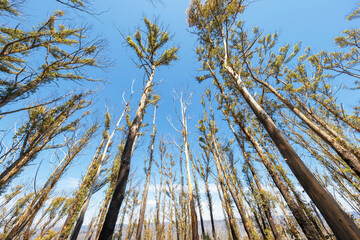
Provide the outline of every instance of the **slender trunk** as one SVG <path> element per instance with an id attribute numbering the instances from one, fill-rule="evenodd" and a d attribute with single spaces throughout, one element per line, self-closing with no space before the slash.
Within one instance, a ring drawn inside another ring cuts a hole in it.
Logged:
<path id="1" fill-rule="evenodd" d="M 121 215 L 119 227 L 117 239 L 119 240 L 123 239 L 122 238 L 124 227 L 124 223 L 125 217 L 127 213 L 127 208 L 128 210 L 129 203 L 128 203 L 130 198 L 128 193 L 125 199 L 124 207 L 123 207 L 122 211 L 122 215 Z M 132 182 L 130 179 L 129 187 L 128 192 L 132 191 Z M 98 239 L 98 238 L 99 237 L 95 238 Z"/>
<path id="2" fill-rule="evenodd" d="M 271 118 L 255 100 L 248 91 L 241 79 L 240 75 L 236 73 L 225 63 L 224 68 L 232 77 L 236 82 L 239 91 L 269 135 L 272 139 L 290 168 L 308 195 L 313 201 L 320 211 L 337 237 L 345 240 L 360 239 L 360 231 L 355 224 L 344 211 L 332 196 L 323 188 L 319 182 L 308 169 L 292 147 L 283 134 L 277 127 Z M 311 227 L 305 227 L 305 233 L 308 238 L 313 239 L 317 236 Z M 303 221 L 304 226 L 308 224 Z"/>
<path id="3" fill-rule="evenodd" d="M 173 201 L 174 210 L 175 214 L 175 222 L 176 232 L 177 240 L 180 240 L 180 226 L 179 222 L 178 218 L 179 220 L 179 215 L 177 206 L 176 197 L 174 193 L 175 191 L 175 189 L 173 185 L 173 181 L 171 181 L 171 189 L 170 191 L 171 197 Z"/>
<path id="4" fill-rule="evenodd" d="M 130 209 L 129 219 L 129 223 L 127 226 L 127 231 L 125 237 L 125 239 L 131 239 L 135 228 L 135 224 L 133 220 L 135 208 L 137 207 L 137 204 L 134 204 L 137 202 L 138 192 L 137 190 L 133 190 L 130 194 L 132 198 L 130 204 L 129 203 Z"/>
<path id="5" fill-rule="evenodd" d="M 190 157 L 189 144 L 187 140 L 187 134 L 188 136 L 187 127 L 187 121 L 186 110 L 187 106 L 185 106 L 181 98 L 180 102 L 181 104 L 181 110 L 182 124 L 183 128 L 182 130 L 184 149 L 185 156 L 186 160 L 187 174 L 188 181 L 189 201 L 190 208 L 191 224 L 191 232 L 192 236 L 191 239 L 193 240 L 197 240 L 199 239 L 198 232 L 198 225 L 197 216 L 195 208 L 195 205 L 193 197 L 193 189 L 191 177 L 190 166 Z"/>
<path id="6" fill-rule="evenodd" d="M 214 148 L 212 150 L 216 165 L 218 171 L 218 175 L 220 183 L 220 185 L 227 185 L 227 189 L 229 190 L 232 197 L 239 212 L 241 218 L 243 222 L 244 227 L 249 239 L 251 240 L 255 239 L 254 233 L 254 229 L 252 229 L 252 227 L 245 211 L 245 208 L 241 200 L 242 198 L 243 197 L 237 195 L 234 191 L 232 186 L 225 172 L 224 167 L 221 162 L 221 155 L 217 146 L 218 144 L 215 140 L 215 136 L 213 136 L 213 144 Z"/>
<path id="7" fill-rule="evenodd" d="M 92 184 L 87 197 L 83 205 L 75 226 L 71 234 L 70 240 L 76 240 L 81 229 L 87 208 L 93 194 L 94 193 L 97 182 L 97 180 L 100 174 L 103 165 L 105 161 L 108 150 L 116 131 L 120 125 L 121 121 L 124 116 L 129 105 L 129 101 L 125 107 L 115 127 L 108 138 L 105 137 L 104 140 L 106 139 L 106 143 L 97 167 L 97 170 L 93 178 Z M 106 136 L 105 132 L 104 135 Z"/>
<path id="8" fill-rule="evenodd" d="M 234 217 L 233 211 L 231 206 L 229 202 L 228 195 L 225 189 L 220 190 L 221 186 L 221 185 L 217 180 L 216 184 L 218 192 L 219 197 L 222 204 L 222 208 L 224 213 L 225 220 L 228 230 L 228 234 L 230 239 L 235 240 L 240 240 L 241 238 L 238 227 L 237 228 L 236 220 Z M 223 192 L 223 196 L 222 197 L 221 192 Z"/>
<path id="9" fill-rule="evenodd" d="M 67 238 L 71 232 L 73 225 L 75 222 L 78 214 L 84 204 L 84 199 L 86 196 L 83 191 L 87 192 L 89 190 L 84 188 L 89 184 L 88 180 L 92 180 L 91 177 L 92 169 L 99 167 L 95 165 L 97 165 L 99 160 L 98 158 L 101 150 L 103 148 L 105 141 L 105 139 L 103 139 L 98 147 L 96 152 L 91 163 L 88 168 L 88 170 L 85 175 L 82 182 L 76 195 L 73 199 L 73 202 L 72 207 L 69 208 L 69 212 L 67 217 L 64 223 L 61 231 L 59 235 L 58 239 L 67 239 Z"/>
<path id="10" fill-rule="evenodd" d="M 312 223 L 315 228 L 321 237 L 321 238 L 325 238 L 324 234 L 320 227 L 318 222 L 314 216 L 311 213 L 306 205 L 305 205 L 303 200 L 295 189 L 295 188 L 291 181 L 286 174 L 282 166 L 279 161 L 278 157 L 276 155 L 274 150 L 271 146 L 267 147 L 258 139 L 257 139 L 260 144 L 262 147 L 266 152 L 270 159 L 273 163 L 275 165 L 277 164 L 277 168 L 285 182 L 293 194 L 298 204 L 303 210 L 306 215 Z M 268 149 L 272 149 L 271 150 L 274 155 L 270 154 Z M 265 136 L 260 136 L 260 138 L 265 139 Z M 278 159 L 277 160 L 277 163 L 275 162 L 274 158 Z"/>
<path id="11" fill-rule="evenodd" d="M 188 143 L 186 137 L 187 136 L 184 136 L 185 150 L 186 161 L 187 167 L 188 184 L 189 198 L 190 208 L 191 224 L 191 228 L 192 240 L 197 240 L 199 239 L 198 234 L 198 224 L 197 217 L 193 195 L 193 188 L 191 179 L 190 166 L 189 160 Z"/>
<path id="12" fill-rule="evenodd" d="M 104 206 L 104 203 L 103 203 L 98 214 L 97 213 L 96 219 L 94 216 L 92 219 L 89 225 L 86 235 L 84 239 L 90 240 L 91 238 L 92 240 L 92 237 L 95 231 L 95 229 L 97 225 L 97 223 L 100 218 L 101 213 Z"/>
<path id="13" fill-rule="evenodd" d="M 201 229 L 202 233 L 202 237 L 204 238 L 206 234 L 205 233 L 204 223 L 203 220 L 201 204 L 199 192 L 199 190 L 196 177 L 195 174 L 194 167 L 193 165 L 194 163 L 191 157 L 192 167 L 192 172 L 194 180 L 195 190 L 196 198 L 198 206 L 199 213 L 200 219 Z"/>
<path id="14" fill-rule="evenodd" d="M 217 236 L 215 226 L 213 214 L 213 208 L 209 186 L 207 181 L 205 181 L 205 190 L 208 202 L 209 211 L 210 213 L 210 217 L 212 232 L 213 239 L 216 240 L 217 238 Z"/>
<path id="15" fill-rule="evenodd" d="M 160 141 L 160 147 L 159 145 L 160 155 L 160 161 L 159 172 L 160 176 L 159 191 L 155 191 L 159 194 L 156 197 L 155 195 L 156 201 L 156 207 L 155 226 L 155 239 L 160 240 L 161 240 L 161 232 L 160 219 L 160 215 L 161 199 L 163 191 L 163 184 L 164 170 L 163 166 L 164 160 L 164 156 L 166 152 L 166 148 L 164 142 L 162 141 Z"/>
<path id="16" fill-rule="evenodd" d="M 275 195 L 274 195 L 278 202 L 281 210 L 282 211 L 284 216 L 285 216 L 284 221 L 285 222 L 284 226 L 288 227 L 283 233 L 287 235 L 287 234 L 289 231 L 291 235 L 291 239 L 302 239 L 302 237 L 301 237 L 297 227 L 295 224 L 296 224 L 295 220 L 289 216 L 283 202 L 282 201 L 278 196 L 276 193 Z"/>
<path id="17" fill-rule="evenodd" d="M 99 213 L 98 218 L 94 225 L 94 229 L 97 225 L 97 230 L 95 239 L 98 239 L 100 232 L 102 228 L 103 222 L 104 221 L 111 197 L 113 193 L 118 175 L 117 176 L 121 163 L 120 164 L 121 159 L 119 157 L 115 156 L 115 158 L 112 171 L 113 176 L 112 174 L 110 181 L 110 185 L 106 193 L 101 209 Z"/>
<path id="18" fill-rule="evenodd" d="M 243 144 L 242 144 L 231 123 L 227 116 L 225 115 L 226 118 L 228 122 L 228 124 L 238 144 L 242 151 L 244 157 L 248 165 L 260 194 L 260 196 L 262 200 L 262 206 L 264 210 L 265 214 L 266 217 L 270 225 L 273 234 L 275 239 L 277 240 L 281 240 L 282 238 L 281 234 L 278 231 L 275 222 L 274 222 L 270 208 L 270 204 L 268 200 L 265 195 L 261 185 L 254 167 L 253 166 L 246 152 Z"/>
<path id="19" fill-rule="evenodd" d="M 148 168 L 146 172 L 146 181 L 144 190 L 142 198 L 142 206 L 140 211 L 138 223 L 136 231 L 136 235 L 135 240 L 140 240 L 141 238 L 143 225 L 146 207 L 147 198 L 150 181 L 151 172 L 151 168 L 153 160 L 153 156 L 155 140 L 156 130 L 155 120 L 156 116 L 156 105 L 154 106 L 153 125 L 153 129 L 151 142 L 150 149 L 149 160 L 149 164 Z"/>
<path id="20" fill-rule="evenodd" d="M 11 231 L 6 236 L 5 240 L 11 240 L 16 238 L 26 226 L 32 220 L 48 198 L 50 192 L 63 174 L 65 170 L 69 165 L 72 161 L 81 151 L 88 143 L 91 137 L 96 130 L 97 127 L 95 125 L 90 128 L 80 140 L 70 149 L 68 153 L 60 163 L 49 178 L 42 189 L 37 195 L 34 199 L 29 205 L 29 206 L 24 213 L 14 225 Z"/>
<path id="21" fill-rule="evenodd" d="M 247 170 L 245 174 L 250 186 L 251 194 L 253 197 L 254 201 L 256 205 L 256 210 L 255 207 L 251 205 L 251 201 L 244 195 L 244 199 L 247 203 L 251 209 L 251 210 L 253 213 L 255 220 L 262 235 L 263 239 L 267 239 L 265 231 L 266 227 L 266 222 L 262 215 L 264 215 L 262 211 L 259 203 L 257 199 L 256 198 L 257 193 L 258 195 L 258 191 L 256 191 L 251 181 L 250 175 L 249 174 Z M 259 218 L 261 218 L 261 222 L 260 220 Z"/>
<path id="22" fill-rule="evenodd" d="M 328 237 L 331 239 L 334 239 L 330 236 L 333 234 L 329 232 L 322 219 L 322 218 L 318 212 L 318 211 L 316 207 L 311 201 L 309 204 L 312 208 L 317 216 L 323 228 L 326 232 Z"/>
<path id="23" fill-rule="evenodd" d="M 226 211 L 228 216 L 229 224 L 231 231 L 233 240 L 240 240 L 241 238 L 241 236 L 236 223 L 236 219 L 233 214 L 232 206 L 231 205 L 229 196 L 223 178 L 223 174 L 219 171 L 221 171 L 220 166 L 218 170 L 219 184 L 223 194 L 223 199 Z M 246 229 L 245 223 L 244 225 L 245 229 Z"/>
<path id="24" fill-rule="evenodd" d="M 224 94 L 223 89 L 219 84 L 218 87 L 224 97 L 226 101 L 227 107 L 232 115 L 235 121 L 245 135 L 246 139 L 252 144 L 273 180 L 287 203 L 295 218 L 306 235 L 310 239 L 320 239 L 316 231 L 312 225 L 310 224 L 308 219 L 302 211 L 302 210 L 298 205 L 291 195 L 289 189 L 286 185 L 282 180 L 281 177 L 277 171 L 256 140 L 244 125 L 242 121 L 229 106 L 228 100 L 226 98 Z M 224 115 L 228 114 L 222 109 Z"/>
<path id="25" fill-rule="evenodd" d="M 180 157 L 180 162 L 181 184 L 181 193 L 179 199 L 179 203 L 181 210 L 181 218 L 180 223 L 181 227 L 182 239 L 185 240 L 187 239 L 187 233 L 186 229 L 188 224 L 187 223 L 187 211 L 188 213 L 186 200 L 185 198 L 186 196 L 184 188 L 184 179 L 183 166 L 183 162 L 181 156 Z"/>
<path id="26" fill-rule="evenodd" d="M 166 195 L 164 194 L 163 198 L 162 213 L 161 229 L 160 234 L 161 239 L 165 239 L 164 233 L 165 227 L 165 219 L 166 213 L 165 215 L 166 207 Z"/>
<path id="27" fill-rule="evenodd" d="M 154 77 L 155 66 L 152 66 L 152 70 L 143 92 L 141 98 L 138 108 L 136 112 L 135 117 L 132 123 L 128 133 L 125 145 L 121 158 L 121 165 L 119 171 L 118 179 L 115 187 L 105 219 L 99 238 L 99 240 L 111 240 L 114 230 L 120 208 L 124 198 L 127 182 L 130 170 L 130 165 L 133 148 L 135 141 L 140 129 L 146 106 L 146 101 L 149 97 L 150 91 L 152 87 L 152 81 Z"/>
<path id="28" fill-rule="evenodd" d="M 340 175 L 343 179 L 347 180 L 350 185 L 355 188 L 358 193 L 360 193 L 360 187 L 357 183 L 357 176 L 354 172 L 348 171 L 349 167 L 337 156 L 332 153 L 328 146 L 324 146 L 322 142 L 312 134 L 308 132 L 296 123 L 293 122 L 293 120 L 284 114 L 282 114 L 283 117 L 292 122 L 301 130 L 307 133 L 307 134 L 314 142 L 318 144 L 322 151 L 320 152 L 316 149 L 314 147 L 309 141 L 305 140 L 303 136 L 293 130 L 292 133 L 295 137 L 290 137 L 289 139 L 302 146 L 321 162 L 329 171 L 333 176 Z"/>
<path id="29" fill-rule="evenodd" d="M 325 123 L 319 118 L 314 114 L 311 115 L 322 125 L 319 126 L 306 116 L 302 111 L 292 104 L 278 92 L 269 84 L 256 78 L 254 75 L 253 79 L 258 82 L 264 86 L 269 90 L 283 103 L 305 123 L 310 129 L 333 149 L 353 170 L 360 178 L 360 153 L 351 146 L 338 134 L 333 130 L 327 127 L 328 123 Z M 306 105 L 302 104 L 301 100 L 297 99 L 297 102 L 310 114 L 311 112 Z M 267 121 L 268 127 L 271 125 L 275 126 L 273 123 L 271 124 L 272 120 L 271 119 Z M 334 136 L 331 136 L 326 132 L 322 129 L 327 129 Z M 264 109 L 257 109 L 259 115 L 261 111 L 265 113 Z M 239 80 L 239 87 L 242 84 Z M 352 155 L 354 153 L 355 157 Z"/>
<path id="30" fill-rule="evenodd" d="M 173 240 L 173 203 L 171 198 L 170 196 L 169 205 L 169 209 L 168 207 L 169 215 L 169 222 L 167 232 L 167 239 L 169 240 Z"/>

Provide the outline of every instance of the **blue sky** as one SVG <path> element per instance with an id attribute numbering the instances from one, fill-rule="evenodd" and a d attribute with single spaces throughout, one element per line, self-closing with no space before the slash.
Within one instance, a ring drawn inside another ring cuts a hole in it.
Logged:
<path id="1" fill-rule="evenodd" d="M 66 84 L 65 91 L 69 91 L 74 87 L 98 90 L 97 102 L 92 110 L 100 117 L 105 111 L 104 103 L 106 103 L 113 115 L 114 120 L 121 114 L 122 110 L 120 103 L 123 92 L 129 93 L 132 80 L 135 80 L 134 89 L 141 89 L 143 76 L 143 72 L 136 67 L 132 60 L 136 60 L 135 54 L 126 45 L 121 33 L 125 35 L 133 34 L 137 27 L 144 28 L 142 20 L 144 16 L 152 20 L 156 19 L 173 35 L 173 39 L 169 46 L 175 45 L 180 47 L 179 54 L 179 60 L 173 63 L 168 67 L 162 67 L 157 70 L 155 80 L 163 83 L 156 88 L 157 93 L 162 96 L 157 115 L 157 123 L 160 135 L 177 135 L 168 122 L 169 117 L 176 121 L 172 99 L 174 91 L 179 92 L 183 89 L 194 93 L 192 104 L 189 108 L 189 125 L 193 126 L 190 130 L 190 138 L 197 141 L 197 132 L 194 126 L 202 115 L 202 108 L 200 104 L 200 96 L 203 91 L 210 83 L 199 84 L 195 79 L 199 66 L 195 54 L 197 44 L 196 37 L 189 32 L 186 21 L 186 9 L 189 1 L 177 0 L 162 0 L 162 3 L 152 4 L 148 0 L 118 1 L 94 0 L 93 7 L 95 12 L 104 12 L 94 18 L 65 8 L 49 0 L 28 0 L 23 10 L 29 14 L 27 24 L 31 25 L 43 20 L 59 7 L 67 10 L 69 22 L 75 19 L 76 24 L 89 24 L 92 28 L 91 37 L 99 36 L 107 41 L 104 53 L 114 64 L 103 71 L 93 71 L 88 73 L 107 82 L 105 83 L 82 83 L 80 87 L 72 84 Z M 334 38 L 339 35 L 342 30 L 354 26 L 355 22 L 347 22 L 345 17 L 356 8 L 357 1 L 353 0 L 344 1 L 338 0 L 320 0 L 316 1 L 306 0 L 301 1 L 289 0 L 264 0 L 251 3 L 243 15 L 247 27 L 259 26 L 266 33 L 280 32 L 280 43 L 287 43 L 294 44 L 302 40 L 303 49 L 308 46 L 312 47 L 313 51 L 327 50 L 331 51 L 335 49 Z M 64 189 L 71 185 L 76 185 L 90 158 L 80 163 L 76 163 L 72 169 L 68 171 L 64 179 L 59 185 L 59 189 Z M 132 168 L 142 170 L 144 156 L 143 151 L 138 151 L 134 156 Z M 350 104 L 355 104 L 360 100 L 358 96 L 348 96 L 345 100 Z M 10 116 L 3 126 L 11 127 L 14 118 Z M 62 92 L 54 85 L 45 90 L 49 92 L 55 91 Z M 153 110 L 149 110 L 145 121 L 149 123 Z M 90 146 L 86 152 L 90 155 L 96 150 Z M 133 99 L 134 104 L 137 100 L 139 95 L 139 90 Z M 145 137 L 142 146 L 146 147 L 148 143 Z M 39 91 L 34 97 L 40 96 L 45 93 Z M 45 169 L 43 175 L 39 178 L 46 179 Z"/>

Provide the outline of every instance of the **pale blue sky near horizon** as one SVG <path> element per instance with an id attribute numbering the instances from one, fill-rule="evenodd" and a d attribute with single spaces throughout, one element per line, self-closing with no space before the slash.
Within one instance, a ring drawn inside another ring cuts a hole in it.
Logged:
<path id="1" fill-rule="evenodd" d="M 102 13 L 96 17 L 92 17 L 79 13 L 74 12 L 50 0 L 28 0 L 24 8 L 30 22 L 38 22 L 43 20 L 59 7 L 69 13 L 69 22 L 75 21 L 74 25 L 88 24 L 92 27 L 91 35 L 100 37 L 105 39 L 107 43 L 104 53 L 113 63 L 109 68 L 102 71 L 88 72 L 105 81 L 105 84 L 83 83 L 78 88 L 97 89 L 99 93 L 95 105 L 92 109 L 98 117 L 103 115 L 105 111 L 105 102 L 113 113 L 114 120 L 119 116 L 122 110 L 120 103 L 123 92 L 126 92 L 128 96 L 132 80 L 136 80 L 134 89 L 140 89 L 144 75 L 142 70 L 137 69 L 132 59 L 136 61 L 136 57 L 132 50 L 126 44 L 120 32 L 125 35 L 133 34 L 138 27 L 145 28 L 142 20 L 145 15 L 151 20 L 157 19 L 173 36 L 170 46 L 175 45 L 181 47 L 178 54 L 179 60 L 157 70 L 155 79 L 162 84 L 156 87 L 156 92 L 162 96 L 157 114 L 158 136 L 171 134 L 178 138 L 168 121 L 169 116 L 176 122 L 172 101 L 174 91 L 180 91 L 184 89 L 194 93 L 192 104 L 189 108 L 189 125 L 194 126 L 189 130 L 194 142 L 198 137 L 195 126 L 202 115 L 202 108 L 200 104 L 200 96 L 206 86 L 210 86 L 210 82 L 198 83 L 194 78 L 200 73 L 196 72 L 200 67 L 196 57 L 195 50 L 198 44 L 195 36 L 191 34 L 186 22 L 186 9 L 190 1 L 174 0 L 164 0 L 153 5 L 149 0 L 119 1 L 94 0 L 92 5 L 94 10 Z M 359 21 L 347 22 L 346 18 L 357 6 L 358 1 L 324 0 L 313 1 L 309 0 L 298 1 L 294 0 L 263 0 L 251 2 L 242 16 L 248 29 L 258 25 L 264 34 L 278 32 L 280 45 L 288 43 L 294 45 L 301 40 L 303 49 L 310 45 L 314 52 L 324 50 L 335 51 L 334 38 L 347 28 L 357 26 Z M 69 187 L 70 183 L 75 185 L 85 171 L 88 160 L 83 163 L 76 163 L 66 174 L 58 186 L 59 191 Z M 132 169 L 143 170 L 144 151 L 138 151 L 134 156 Z M 358 104 L 359 96 L 355 95 L 345 98 L 350 104 Z M 151 122 L 152 109 L 147 114 L 145 122 Z M 67 92 L 74 87 L 73 83 L 65 86 Z M 86 151 L 90 156 L 95 150 L 89 147 Z M 57 91 L 55 85 L 45 91 Z M 132 98 L 135 105 L 139 92 Z M 145 149 L 148 144 L 145 140 L 142 145 Z M 41 89 L 35 96 L 41 96 Z M 14 121 L 7 121 L 8 127 Z M 42 176 L 45 181 L 47 173 Z M 99 195 L 95 198 L 100 199 Z M 32 166 L 28 168 L 36 168 Z"/>

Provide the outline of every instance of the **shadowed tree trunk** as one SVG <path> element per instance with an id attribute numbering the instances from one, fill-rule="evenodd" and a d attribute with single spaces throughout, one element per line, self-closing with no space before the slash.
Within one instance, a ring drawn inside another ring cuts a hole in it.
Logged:
<path id="1" fill-rule="evenodd" d="M 309 220 L 303 212 L 302 210 L 290 193 L 290 190 L 281 178 L 280 175 L 272 164 L 270 160 L 266 155 L 259 144 L 254 137 L 245 126 L 242 121 L 230 106 L 228 97 L 225 95 L 224 90 L 217 80 L 215 80 L 217 86 L 221 93 L 221 99 L 225 102 L 223 105 L 222 111 L 224 115 L 231 114 L 234 120 L 244 134 L 246 139 L 252 144 L 269 173 L 288 205 L 297 221 L 304 232 L 308 238 L 319 237 L 314 227 L 310 224 Z M 218 103 L 221 104 L 221 102 Z"/>

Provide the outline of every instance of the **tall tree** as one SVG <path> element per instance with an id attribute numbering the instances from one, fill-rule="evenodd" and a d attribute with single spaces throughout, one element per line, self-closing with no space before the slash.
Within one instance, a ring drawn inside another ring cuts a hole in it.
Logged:
<path id="1" fill-rule="evenodd" d="M 49 143 L 62 133 L 74 131 L 79 124 L 81 118 L 68 122 L 69 118 L 80 110 L 88 106 L 91 103 L 84 99 L 87 94 L 78 94 L 73 96 L 64 103 L 51 108 L 49 107 L 39 107 L 28 110 L 29 117 L 29 121 L 20 128 L 17 135 L 21 135 L 20 148 L 15 159 L 11 159 L 10 163 L 3 171 L 0 175 L 0 189 L 4 189 L 6 185 L 10 182 L 12 178 L 19 174 L 28 163 L 36 158 L 37 154 L 43 150 Z"/>
<path id="2" fill-rule="evenodd" d="M 192 166 L 190 161 L 191 155 L 188 139 L 188 125 L 187 121 L 188 117 L 187 115 L 188 107 L 191 102 L 192 93 L 187 99 L 182 92 L 181 95 L 177 97 L 180 103 L 180 114 L 177 114 L 181 125 L 181 129 L 177 130 L 182 136 L 182 147 L 178 146 L 183 153 L 184 151 L 185 156 L 187 175 L 188 192 L 189 196 L 189 200 L 191 223 L 191 239 L 195 240 L 199 239 L 198 232 L 198 223 L 196 211 L 195 207 L 195 203 L 193 191 L 193 187 L 191 174 L 191 170 Z"/>
<path id="3" fill-rule="evenodd" d="M 228 86 L 232 86 L 243 98 L 256 116 L 258 121 L 262 124 L 299 182 L 316 205 L 337 237 L 343 239 L 355 239 L 360 238 L 360 231 L 336 201 L 323 187 L 309 170 L 269 115 L 254 98 L 249 91 L 247 86 L 243 79 L 242 70 L 244 54 L 236 55 L 237 51 L 237 42 L 231 42 L 238 37 L 246 37 L 235 30 L 242 23 L 238 23 L 238 15 L 244 11 L 244 3 L 242 0 L 232 1 L 209 0 L 204 3 L 198 0 L 191 1 L 188 13 L 188 20 L 189 24 L 195 31 L 202 45 L 198 50 L 199 56 L 207 70 L 217 67 L 220 69 L 224 79 L 228 80 Z M 306 237 L 314 239 L 316 235 L 308 232 Z M 253 44 L 246 47 L 245 53 L 248 54 Z"/>
<path id="4" fill-rule="evenodd" d="M 204 144 L 203 148 L 205 147 L 212 153 L 216 168 L 217 168 L 218 177 L 220 186 L 223 192 L 224 201 L 230 201 L 226 199 L 231 197 L 227 195 L 227 189 L 231 195 L 237 209 L 243 222 L 244 227 L 249 239 L 255 239 L 255 231 L 251 222 L 247 215 L 242 199 L 243 198 L 236 193 L 233 186 L 230 183 L 229 176 L 224 169 L 224 162 L 227 161 L 222 151 L 220 146 L 218 137 L 216 135 L 218 129 L 216 125 L 215 120 L 214 114 L 210 104 L 209 109 L 210 113 L 208 115 L 208 111 L 204 101 L 202 101 L 204 108 L 204 117 L 199 122 L 199 129 L 201 133 L 200 141 Z M 232 225 L 236 225 L 235 220 L 229 219 L 230 223 L 230 228 Z M 237 239 L 241 236 L 236 236 Z"/>
<path id="5" fill-rule="evenodd" d="M 106 132 L 110 129 L 110 114 L 106 112 L 105 125 L 105 129 L 103 133 L 103 138 L 100 144 L 86 175 L 83 182 L 85 186 L 79 193 L 75 198 L 75 205 L 78 209 L 71 208 L 74 212 L 73 216 L 68 215 L 70 216 L 66 219 L 70 221 L 64 223 L 64 227 L 70 230 L 72 227 L 71 221 L 73 222 L 78 213 L 79 215 L 76 220 L 76 223 L 71 234 L 70 239 L 76 240 L 80 231 L 85 215 L 88 206 L 92 196 L 94 193 L 96 188 L 98 188 L 99 180 L 99 176 L 101 172 L 102 167 L 105 163 L 109 149 L 116 131 L 117 131 L 124 116 L 129 107 L 130 99 L 126 104 L 123 111 L 110 135 Z M 64 239 L 68 236 L 63 236 Z"/>
<path id="6" fill-rule="evenodd" d="M 212 197 L 209 186 L 209 176 L 211 171 L 210 160 L 210 155 L 209 151 L 204 150 L 202 153 L 202 161 L 199 159 L 197 159 L 196 164 L 195 162 L 194 167 L 200 176 L 205 185 L 205 193 L 209 210 L 211 226 L 212 234 L 213 239 L 217 239 L 217 236 L 215 226 L 213 208 L 213 204 Z"/>
<path id="7" fill-rule="evenodd" d="M 146 26 L 147 42 L 143 43 L 142 35 L 139 29 L 134 35 L 135 43 L 130 35 L 127 38 L 127 42 L 135 51 L 140 62 L 139 66 L 145 70 L 148 78 L 140 99 L 139 105 L 136 111 L 135 116 L 131 124 L 126 140 L 125 146 L 121 158 L 121 164 L 116 185 L 105 219 L 99 238 L 101 240 L 110 240 L 112 237 L 118 215 L 124 196 L 128 177 L 133 149 L 138 135 L 145 112 L 145 110 L 148 105 L 147 101 L 150 97 L 153 85 L 153 81 L 156 68 L 163 65 L 169 65 L 170 62 L 177 59 L 176 53 L 179 48 L 173 47 L 164 51 L 159 58 L 155 59 L 158 50 L 164 46 L 170 39 L 169 34 L 159 28 L 156 24 L 152 23 L 146 18 L 143 19 Z"/>
<path id="8" fill-rule="evenodd" d="M 40 191 L 36 194 L 26 210 L 21 217 L 13 226 L 10 232 L 5 235 L 7 236 L 3 239 L 9 240 L 13 239 L 20 235 L 20 234 L 27 224 L 31 224 L 37 213 L 43 205 L 48 198 L 50 192 L 61 177 L 70 164 L 75 158 L 89 143 L 91 138 L 96 131 L 98 127 L 95 123 L 85 132 L 81 138 L 73 142 L 69 143 L 69 150 L 65 156 L 60 162 Z"/>
<path id="9" fill-rule="evenodd" d="M 154 151 L 155 140 L 156 134 L 156 124 L 155 126 L 156 115 L 157 101 L 153 104 L 155 104 L 154 108 L 153 121 L 153 130 L 151 136 L 151 142 L 149 148 L 149 160 L 148 167 L 144 167 L 146 175 L 146 180 L 143 193 L 141 207 L 136 231 L 136 235 L 135 239 L 137 240 L 141 240 L 141 238 L 146 208 L 148 191 L 150 182 L 151 170 L 152 165 L 154 156 L 153 157 Z"/>

